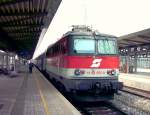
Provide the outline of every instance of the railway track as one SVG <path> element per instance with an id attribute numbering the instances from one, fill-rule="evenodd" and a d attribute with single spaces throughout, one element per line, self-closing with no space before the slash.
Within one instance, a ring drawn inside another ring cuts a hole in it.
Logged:
<path id="1" fill-rule="evenodd" d="M 135 88 L 126 86 L 125 85 L 121 91 L 129 93 L 134 95 L 148 99 L 150 99 L 150 92 L 149 91 L 145 91 L 140 89 Z"/>
<path id="2" fill-rule="evenodd" d="M 83 103 L 73 102 L 71 103 L 80 111 L 82 115 L 126 115 L 126 114 L 116 108 L 112 105 L 113 104 L 105 101 L 100 101 L 102 102 L 83 102 L 85 103 L 81 102 Z"/>
<path id="3" fill-rule="evenodd" d="M 127 114 L 136 115 L 148 115 L 150 114 L 149 107 L 149 103 L 148 105 L 150 98 L 150 92 L 141 90 L 134 88 L 129 87 L 125 87 L 120 91 L 119 91 L 121 94 L 117 96 L 116 95 L 113 101 L 116 103 L 112 103 L 112 101 L 106 102 L 107 101 L 100 102 L 76 103 L 75 106 L 83 115 L 129 115 Z M 74 105 L 74 102 L 73 103 Z"/>
<path id="4" fill-rule="evenodd" d="M 135 89 L 137 88 L 124 87 L 121 91 L 117 92 L 119 93 L 114 95 L 114 99 L 111 102 L 119 109 L 127 114 L 132 115 L 150 115 L 150 105 L 149 92 L 141 90 Z"/>

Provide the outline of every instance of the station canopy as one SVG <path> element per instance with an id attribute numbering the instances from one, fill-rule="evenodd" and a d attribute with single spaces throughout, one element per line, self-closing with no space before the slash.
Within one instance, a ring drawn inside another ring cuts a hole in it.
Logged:
<path id="1" fill-rule="evenodd" d="M 148 29 L 147 29 L 133 33 L 119 37 L 118 40 L 119 47 L 121 51 L 121 54 L 139 54 L 139 55 L 143 54 L 150 55 L 150 28 Z"/>
<path id="2" fill-rule="evenodd" d="M 18 55 L 25 56 L 29 58 L 31 58 L 33 54 L 38 41 L 40 35 L 43 28 L 48 28 L 48 27 L 54 16 L 61 2 L 61 0 L 0 0 L 0 50 L 8 51 L 17 53 Z"/>
<path id="3" fill-rule="evenodd" d="M 118 38 L 119 48 L 131 47 L 142 46 L 146 45 L 150 45 L 150 29 L 147 29 L 133 33 L 127 35 L 121 36 Z"/>

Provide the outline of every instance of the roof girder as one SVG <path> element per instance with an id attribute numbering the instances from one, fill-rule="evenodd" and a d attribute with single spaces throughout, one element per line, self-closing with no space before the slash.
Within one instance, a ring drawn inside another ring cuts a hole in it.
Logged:
<path id="1" fill-rule="evenodd" d="M 123 40 L 128 42 L 129 41 L 135 43 L 143 43 L 141 44 L 145 43 L 145 42 L 137 40 L 125 39 Z"/>
<path id="2" fill-rule="evenodd" d="M 8 0 L 3 1 L 5 0 L 1 1 L 0 3 L 0 7 L 4 6 L 2 7 L 6 6 L 11 5 L 18 3 L 25 2 L 26 1 L 30 1 L 28 0 L 10 0 L 12 1 Z"/>
<path id="3" fill-rule="evenodd" d="M 42 11 L 38 12 L 37 11 L 35 12 L 29 12 L 19 11 L 18 13 L 18 10 L 7 12 L 9 11 L 5 12 L 4 12 L 0 10 L 0 16 L 30 16 L 43 15 L 47 15 L 47 12 L 44 11 L 43 13 Z"/>

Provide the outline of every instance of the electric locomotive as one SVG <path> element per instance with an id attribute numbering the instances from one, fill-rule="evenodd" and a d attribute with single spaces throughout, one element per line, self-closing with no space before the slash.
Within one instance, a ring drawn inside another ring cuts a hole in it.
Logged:
<path id="1" fill-rule="evenodd" d="M 94 93 L 98 94 L 109 93 L 114 93 L 118 91 L 118 90 L 122 88 L 122 83 L 118 81 L 119 69 L 119 59 L 117 43 L 117 39 L 115 36 L 104 34 L 99 33 L 98 31 L 94 31 L 90 28 L 86 26 L 73 26 L 72 31 L 70 31 L 63 35 L 61 39 L 57 42 L 48 48 L 46 55 L 47 62 L 46 67 L 46 71 L 48 72 L 51 79 L 56 82 L 60 89 L 67 92 L 75 92 L 73 93 L 81 92 Z"/>

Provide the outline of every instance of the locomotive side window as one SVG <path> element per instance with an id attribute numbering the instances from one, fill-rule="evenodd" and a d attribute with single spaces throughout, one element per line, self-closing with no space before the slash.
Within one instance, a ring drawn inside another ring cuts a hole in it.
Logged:
<path id="1" fill-rule="evenodd" d="M 66 54 L 66 49 L 62 44 L 62 49 L 61 49 L 63 54 Z"/>
<path id="2" fill-rule="evenodd" d="M 60 44 L 60 48 L 61 54 L 65 54 L 66 52 L 65 48 L 63 44 Z"/>
<path id="3" fill-rule="evenodd" d="M 98 40 L 98 54 L 117 54 L 117 46 L 115 40 L 101 39 L 102 40 Z"/>
<path id="4" fill-rule="evenodd" d="M 56 56 L 59 55 L 60 51 L 60 46 L 58 44 L 52 47 L 53 52 L 54 53 L 52 54 Z"/>

